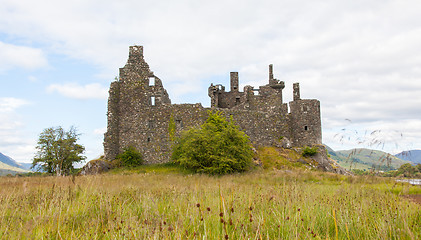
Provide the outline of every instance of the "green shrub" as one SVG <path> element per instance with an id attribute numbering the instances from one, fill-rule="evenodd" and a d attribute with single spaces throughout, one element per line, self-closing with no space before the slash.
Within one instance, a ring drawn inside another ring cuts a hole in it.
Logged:
<path id="1" fill-rule="evenodd" d="M 251 145 L 248 136 L 243 132 L 239 130 L 237 126 L 233 123 L 233 119 L 227 122 L 220 112 L 215 113 L 209 112 L 209 116 L 205 123 L 197 128 L 193 128 L 183 133 L 174 146 L 172 156 L 173 160 L 188 169 L 198 172 L 213 174 L 224 174 L 236 172 L 242 172 L 247 170 L 251 166 L 253 153 L 251 149 Z"/>
<path id="2" fill-rule="evenodd" d="M 118 167 L 135 167 L 140 165 L 143 163 L 143 159 L 141 153 L 140 153 L 132 146 L 128 146 L 130 147 L 125 148 L 123 152 L 117 155 L 116 160 L 117 161 L 113 164 L 116 165 Z"/>
<path id="3" fill-rule="evenodd" d="M 317 154 L 317 149 L 318 151 L 317 147 L 308 147 L 308 146 L 304 148 L 303 151 L 302 155 L 305 157 L 313 156 Z"/>

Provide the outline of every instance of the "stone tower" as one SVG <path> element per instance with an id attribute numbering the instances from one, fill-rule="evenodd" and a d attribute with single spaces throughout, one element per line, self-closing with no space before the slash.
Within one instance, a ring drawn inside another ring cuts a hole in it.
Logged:
<path id="1" fill-rule="evenodd" d="M 146 163 L 157 163 L 170 161 L 171 149 L 175 139 L 182 131 L 201 124 L 206 120 L 209 110 L 221 111 L 227 118 L 233 117 L 239 128 L 247 134 L 255 147 L 275 145 L 283 137 L 290 139 L 293 146 L 302 146 L 320 144 L 322 139 L 320 113 L 320 101 L 313 99 L 301 99 L 298 82 L 293 85 L 293 101 L 288 104 L 283 102 L 282 92 L 285 87 L 285 83 L 274 78 L 273 65 L 269 65 L 269 76 L 267 84 L 258 88 L 246 85 L 241 92 L 239 86 L 239 73 L 235 72 L 230 72 L 230 91 L 226 92 L 225 87 L 219 84 L 210 86 L 207 93 L 211 99 L 211 108 L 204 108 L 200 103 L 194 104 L 172 104 L 161 80 L 152 72 L 144 59 L 142 46 L 131 46 L 129 50 L 129 57 L 125 66 L 120 69 L 119 79 L 111 83 L 108 102 L 108 124 L 104 139 L 104 151 L 106 160 L 112 160 L 128 146 L 132 146 L 142 153 Z"/>

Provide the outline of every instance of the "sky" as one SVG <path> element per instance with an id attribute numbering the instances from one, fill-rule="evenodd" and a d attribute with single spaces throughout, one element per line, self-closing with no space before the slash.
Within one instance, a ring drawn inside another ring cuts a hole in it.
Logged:
<path id="1" fill-rule="evenodd" d="M 47 0 L 0 0 L 0 152 L 20 162 L 31 162 L 36 152 L 35 148 L 39 134 L 46 128 L 58 126 L 68 129 L 73 125 L 81 134 L 79 142 L 85 146 L 87 159 L 94 159 L 103 153 L 103 135 L 106 130 L 107 101 L 109 85 L 118 75 L 118 69 L 127 62 L 129 45 L 144 45 L 144 56 L 154 74 L 161 79 L 173 103 L 200 103 L 204 106 L 211 105 L 206 90 L 211 83 L 224 85 L 229 89 L 229 72 L 238 70 L 241 90 L 244 85 L 260 86 L 268 83 L 268 65 L 273 64 L 275 78 L 285 81 L 284 102 L 292 101 L 292 83 L 300 82 L 301 98 L 321 100 L 323 142 L 335 150 L 366 147 L 394 153 L 421 148 L 421 40 L 421 0 L 275 0 L 217 0 L 209 1 L 191 0 L 165 1 L 125 0 L 116 1 L 80 0 L 69 1 Z"/>

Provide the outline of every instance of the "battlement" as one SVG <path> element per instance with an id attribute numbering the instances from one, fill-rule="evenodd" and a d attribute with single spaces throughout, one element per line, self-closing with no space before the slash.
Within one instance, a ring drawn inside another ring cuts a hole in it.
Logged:
<path id="1" fill-rule="evenodd" d="M 160 78 L 153 73 L 144 59 L 142 46 L 130 46 L 129 51 L 129 57 L 125 66 L 120 69 L 120 75 L 118 81 L 111 83 L 108 102 L 108 124 L 104 139 L 105 158 L 112 161 L 125 147 L 133 146 L 142 153 L 146 163 L 157 163 L 170 161 L 172 143 L 181 131 L 201 124 L 206 120 L 208 110 L 215 109 L 222 112 L 227 118 L 233 117 L 236 123 L 249 137 L 254 146 L 267 146 L 276 145 L 281 138 L 289 139 L 293 146 L 300 146 L 320 144 L 322 139 L 320 113 L 320 102 L 316 100 L 300 99 L 299 83 L 293 83 L 293 101 L 288 104 L 283 102 L 282 92 L 285 87 L 285 82 L 274 78 L 273 65 L 269 65 L 269 75 L 268 84 L 257 88 L 247 85 L 240 92 L 239 85 L 239 72 L 230 72 L 230 91 L 226 91 L 224 86 L 220 84 L 211 84 L 207 91 L 211 101 L 211 108 L 205 108 L 200 104 L 172 104 L 168 94 Z"/>

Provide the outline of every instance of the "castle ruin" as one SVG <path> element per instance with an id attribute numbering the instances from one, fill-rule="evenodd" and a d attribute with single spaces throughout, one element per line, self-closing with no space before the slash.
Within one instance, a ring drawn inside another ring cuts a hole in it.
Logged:
<path id="1" fill-rule="evenodd" d="M 168 94 L 161 81 L 150 69 L 144 59 L 142 46 L 130 46 L 128 62 L 119 72 L 119 79 L 111 83 L 108 102 L 108 125 L 104 140 L 105 159 L 112 160 L 128 146 L 134 146 L 143 156 L 145 163 L 161 163 L 170 161 L 171 155 L 171 147 L 175 137 L 183 131 L 201 124 L 207 119 L 208 110 L 216 109 L 228 117 L 232 116 L 239 128 L 247 134 L 255 147 L 276 145 L 283 137 L 290 140 L 292 146 L 298 147 L 321 144 L 322 140 L 320 110 L 320 102 L 315 99 L 300 99 L 299 83 L 293 83 L 293 100 L 288 104 L 283 102 L 282 93 L 285 83 L 274 78 L 273 73 L 273 66 L 269 64 L 269 75 L 267 84 L 256 89 L 251 86 L 246 86 L 240 92 L 238 72 L 230 72 L 230 91 L 226 91 L 224 86 L 211 84 L 208 90 L 208 94 L 211 100 L 211 108 L 204 108 L 200 103 L 194 104 L 172 104 Z"/>

